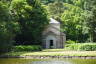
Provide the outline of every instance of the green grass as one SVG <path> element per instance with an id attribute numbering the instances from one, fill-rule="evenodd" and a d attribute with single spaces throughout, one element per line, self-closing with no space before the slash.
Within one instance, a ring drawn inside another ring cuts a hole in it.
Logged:
<path id="1" fill-rule="evenodd" d="M 63 52 L 35 52 L 22 54 L 21 56 L 28 56 L 35 55 L 39 56 L 37 55 L 42 56 L 96 56 L 96 51 L 91 52 L 93 51 L 81 51 L 83 52 L 79 51 L 65 51 Z"/>
<path id="2" fill-rule="evenodd" d="M 45 49 L 41 51 L 45 52 L 54 52 L 65 51 L 65 49 Z"/>
<path id="3" fill-rule="evenodd" d="M 35 52 L 10 52 L 3 55 L 12 56 L 96 56 L 96 51 L 64 51 L 64 49 L 59 49 L 61 50 L 57 49 L 46 49 L 46 50 Z"/>

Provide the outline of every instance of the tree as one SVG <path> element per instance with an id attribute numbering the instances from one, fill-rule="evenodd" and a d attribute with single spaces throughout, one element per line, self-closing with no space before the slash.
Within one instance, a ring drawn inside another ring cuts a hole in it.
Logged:
<path id="1" fill-rule="evenodd" d="M 65 32 L 66 32 L 66 35 L 67 35 L 67 39 L 70 39 L 75 41 L 78 41 L 78 42 L 85 42 L 87 40 L 88 37 L 88 27 L 86 26 L 86 19 L 87 17 L 85 15 L 86 15 L 85 13 L 88 13 L 81 8 L 77 6 L 75 6 L 71 4 L 67 4 L 66 2 L 65 6 L 67 9 L 64 12 L 61 18 L 63 22 L 62 22 L 63 23 L 63 29 L 62 30 Z M 84 15 L 85 14 L 85 15 Z"/>
<path id="2" fill-rule="evenodd" d="M 96 42 L 96 35 L 95 37 L 96 33 L 96 1 L 94 0 L 90 1 L 92 0 L 89 0 L 88 3 L 92 5 L 86 7 L 90 9 L 88 10 L 91 11 L 91 15 L 88 19 L 88 25 L 89 29 L 90 41 L 92 42 Z"/>
<path id="3" fill-rule="evenodd" d="M 56 19 L 60 21 L 60 18 L 62 14 L 64 11 L 64 6 L 62 2 L 63 1 L 56 1 L 56 2 L 48 4 L 48 5 L 47 9 L 50 17 L 54 17 Z"/>
<path id="4" fill-rule="evenodd" d="M 15 34 L 18 30 L 18 26 L 17 28 L 18 23 L 12 21 L 12 20 L 11 16 L 10 11 L 6 4 L 0 1 L 0 52 L 3 53 L 1 52 L 6 52 L 10 51 L 11 48 L 13 44 L 14 39 L 13 41 L 13 39 L 15 35 Z"/>
<path id="5" fill-rule="evenodd" d="M 96 33 L 96 25 L 95 27 L 96 22 L 95 19 L 96 15 L 96 11 L 95 13 L 96 9 L 96 1 L 94 0 L 52 0 L 52 2 L 49 1 L 51 0 L 45 0 L 49 3 L 45 4 L 46 6 L 47 11 L 48 9 L 49 17 L 56 17 L 54 18 L 60 21 L 63 21 L 62 24 L 63 22 L 63 26 L 64 30 L 62 29 L 64 31 L 66 31 L 69 40 L 70 39 L 75 40 L 75 41 L 79 39 L 80 43 L 82 40 L 82 42 L 89 41 L 87 42 L 91 41 L 95 42 L 96 40 L 96 35 L 95 37 Z M 84 37 L 80 39 L 79 37 L 80 37 Z M 71 26 L 70 23 L 73 23 Z M 71 30 L 76 29 L 73 31 Z M 68 26 L 67 27 L 67 28 L 64 27 Z M 67 25 L 65 24 L 68 23 Z M 70 26 L 71 28 L 68 27 Z M 61 10 L 62 12 L 60 12 Z M 63 16 L 62 14 L 63 13 Z M 60 19 L 61 18 L 63 19 Z"/>
<path id="6" fill-rule="evenodd" d="M 20 43 L 27 44 L 38 44 L 39 42 L 39 45 L 42 39 L 41 36 L 42 36 L 42 32 L 47 24 L 48 24 L 47 15 L 44 9 L 41 5 L 39 1 L 40 0 L 36 1 L 38 0 L 13 0 L 11 6 L 12 6 L 12 10 L 15 17 L 15 20 L 16 18 L 19 23 L 20 23 L 21 29 L 21 34 L 18 34 L 16 38 L 16 41 L 19 41 L 19 43 L 22 42 Z"/>

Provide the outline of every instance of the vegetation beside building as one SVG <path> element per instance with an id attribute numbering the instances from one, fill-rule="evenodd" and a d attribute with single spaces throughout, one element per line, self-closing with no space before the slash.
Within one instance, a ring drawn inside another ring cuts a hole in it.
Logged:
<path id="1" fill-rule="evenodd" d="M 96 51 L 96 43 L 78 43 L 74 44 L 69 44 L 65 45 L 65 49 L 68 50 L 83 51 Z"/>
<path id="2" fill-rule="evenodd" d="M 20 47 L 17 45 L 24 45 L 26 47 L 25 45 L 41 45 L 42 43 L 42 33 L 46 26 L 49 24 L 48 19 L 48 18 L 52 17 L 60 22 L 62 24 L 61 28 L 62 26 L 61 32 L 64 32 L 66 34 L 67 38 L 67 40 L 70 40 L 74 42 L 74 41 L 79 43 L 86 42 L 90 42 L 90 44 L 83 44 L 85 45 L 80 44 L 80 46 L 79 46 L 76 44 L 70 44 L 66 45 L 66 47 L 73 50 L 78 49 L 77 47 L 81 47 L 80 50 L 92 50 L 90 51 L 96 50 L 96 46 L 95 44 L 91 44 L 91 42 L 96 42 L 96 8 L 96 0 L 41 0 L 41 3 L 40 0 L 0 0 L 0 53 L 3 53 L 8 52 L 12 50 L 12 47 L 17 46 L 18 49 Z M 24 46 L 20 46 L 22 47 Z"/>

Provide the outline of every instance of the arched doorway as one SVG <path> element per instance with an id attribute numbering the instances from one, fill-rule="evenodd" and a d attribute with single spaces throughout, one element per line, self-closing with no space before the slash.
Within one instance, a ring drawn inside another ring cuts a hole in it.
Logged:
<path id="1" fill-rule="evenodd" d="M 50 48 L 52 49 L 54 46 L 54 40 L 50 40 Z"/>
<path id="2" fill-rule="evenodd" d="M 56 39 L 54 35 L 48 35 L 46 38 L 46 48 L 50 48 L 53 49 L 51 48 L 56 48 Z"/>

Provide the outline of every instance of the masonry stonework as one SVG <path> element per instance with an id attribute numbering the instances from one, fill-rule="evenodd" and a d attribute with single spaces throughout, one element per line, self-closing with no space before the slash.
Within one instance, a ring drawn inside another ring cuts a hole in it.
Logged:
<path id="1" fill-rule="evenodd" d="M 66 35 L 62 32 L 60 30 L 60 22 L 59 22 L 52 18 L 50 18 L 50 20 L 49 24 L 45 30 L 44 31 L 42 35 L 43 37 L 42 44 L 43 48 L 51 49 L 50 48 L 52 49 L 61 48 L 65 47 L 64 46 L 64 44 L 66 40 Z"/>

